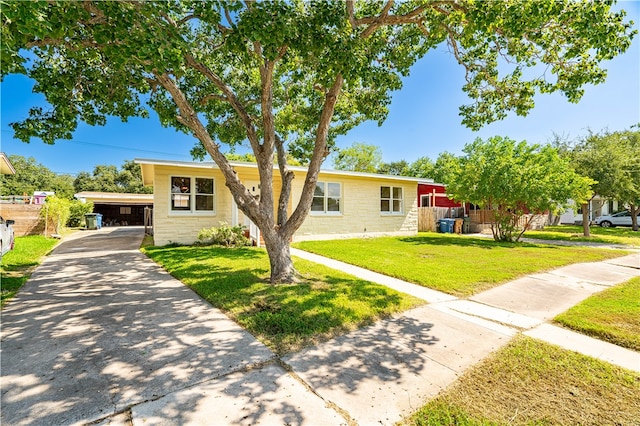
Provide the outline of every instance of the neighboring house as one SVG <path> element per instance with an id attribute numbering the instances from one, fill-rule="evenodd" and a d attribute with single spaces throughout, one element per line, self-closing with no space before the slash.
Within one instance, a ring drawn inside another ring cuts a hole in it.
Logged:
<path id="1" fill-rule="evenodd" d="M 618 211 L 621 207 L 618 202 L 609 200 L 596 195 L 589 203 L 589 220 L 592 221 L 598 216 L 609 215 Z M 566 209 L 564 213 L 560 217 L 560 224 L 581 224 L 583 220 L 582 211 L 582 206 L 576 206 L 574 200 L 569 200 L 570 207 Z"/>
<path id="2" fill-rule="evenodd" d="M 462 203 L 457 202 L 448 198 L 446 191 L 446 187 L 444 184 L 436 183 L 432 181 L 427 181 L 421 180 L 418 184 L 418 199 L 419 207 L 441 207 L 454 208 L 463 207 Z"/>
<path id="3" fill-rule="evenodd" d="M 295 234 L 293 240 L 325 239 L 388 235 L 412 235 L 417 233 L 417 205 L 416 192 L 419 179 L 414 178 L 341 171 L 322 170 L 319 175 L 315 194 L 310 213 Z M 226 187 L 223 175 L 213 162 L 200 163 L 142 159 L 136 159 L 142 170 L 143 183 L 154 187 L 153 202 L 154 244 L 163 245 L 173 242 L 187 244 L 194 243 L 201 228 L 218 227 L 222 221 L 232 225 L 244 225 L 258 244 L 260 239 L 254 227 L 237 207 L 230 192 Z M 257 164 L 251 163 L 231 162 L 233 167 L 246 187 L 255 195 L 260 195 Z M 306 171 L 304 167 L 290 166 L 295 175 L 292 185 L 292 197 L 288 207 L 291 213 L 300 197 Z M 274 194 L 276 205 L 281 183 L 279 173 L 274 165 Z"/>
<path id="4" fill-rule="evenodd" d="M 42 205 L 45 201 L 48 196 L 54 196 L 56 192 L 46 191 L 34 191 L 31 201 L 31 204 Z"/>
<path id="5" fill-rule="evenodd" d="M 144 225 L 144 214 L 145 208 L 153 208 L 153 194 L 116 193 L 83 191 L 74 195 L 75 198 L 83 202 L 92 202 L 94 206 L 94 212 L 102 214 L 102 226 L 140 225 Z"/>

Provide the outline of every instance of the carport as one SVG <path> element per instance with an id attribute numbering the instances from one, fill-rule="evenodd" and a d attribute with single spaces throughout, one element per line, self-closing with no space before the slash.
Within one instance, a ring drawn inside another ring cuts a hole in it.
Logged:
<path id="1" fill-rule="evenodd" d="M 102 226 L 140 226 L 144 225 L 144 214 L 145 208 L 153 208 L 153 194 L 114 193 L 102 192 L 94 192 L 84 191 L 74 195 L 76 199 L 86 202 L 93 202 L 94 206 L 94 212 L 102 214 Z"/>

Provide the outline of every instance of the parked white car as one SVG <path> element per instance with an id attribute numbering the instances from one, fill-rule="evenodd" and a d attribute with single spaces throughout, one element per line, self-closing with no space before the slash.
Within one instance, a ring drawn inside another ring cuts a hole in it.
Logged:
<path id="1" fill-rule="evenodd" d="M 4 254 L 13 249 L 14 243 L 14 231 L 12 226 L 15 222 L 12 220 L 6 220 L 0 216 L 0 260 Z"/>
<path id="2" fill-rule="evenodd" d="M 596 225 L 603 227 L 628 226 L 632 226 L 632 219 L 630 211 L 624 211 L 612 215 L 608 215 L 596 217 L 594 221 Z M 640 220 L 640 217 L 637 218 Z"/>

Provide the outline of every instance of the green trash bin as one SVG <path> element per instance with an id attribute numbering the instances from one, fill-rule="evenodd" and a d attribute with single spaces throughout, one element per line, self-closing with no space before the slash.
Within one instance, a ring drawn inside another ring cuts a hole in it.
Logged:
<path id="1" fill-rule="evenodd" d="M 85 214 L 85 217 L 86 229 L 91 230 L 98 229 L 98 227 L 97 214 L 93 213 L 89 214 Z"/>

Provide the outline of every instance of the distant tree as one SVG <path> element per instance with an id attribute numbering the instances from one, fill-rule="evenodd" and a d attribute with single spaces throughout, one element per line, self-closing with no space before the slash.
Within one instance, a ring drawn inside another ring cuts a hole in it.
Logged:
<path id="1" fill-rule="evenodd" d="M 340 170 L 362 172 L 376 173 L 382 164 L 382 152 L 378 146 L 357 142 L 355 142 L 349 147 L 338 150 L 334 160 L 334 165 L 335 169 Z"/>
<path id="2" fill-rule="evenodd" d="M 581 202 L 590 197 L 591 179 L 578 175 L 570 166 L 569 161 L 560 157 L 557 150 L 550 146 L 528 145 L 525 141 L 519 142 L 506 138 L 493 137 L 485 141 L 477 138 L 473 143 L 465 145 L 463 151 L 466 155 L 444 159 L 447 190 L 455 199 L 467 201 L 492 211 L 492 231 L 495 241 L 518 241 L 531 223 L 533 216 L 521 227 L 517 225 L 525 213 L 540 214 L 550 211 L 556 212 L 567 205 L 569 198 Z"/>
<path id="3" fill-rule="evenodd" d="M 400 160 L 394 162 L 384 163 L 377 169 L 377 173 L 389 175 L 402 176 L 410 176 L 409 163 L 405 160 Z"/>
<path id="4" fill-rule="evenodd" d="M 534 1 L 379 1 L 122 1 L 4 1 L 0 13 L 2 23 L 0 69 L 2 77 L 16 72 L 35 80 L 34 90 L 44 95 L 51 106 L 31 108 L 28 117 L 12 125 L 17 138 L 26 142 L 35 136 L 48 143 L 71 138 L 80 120 L 90 125 L 105 125 L 110 115 L 125 120 L 155 111 L 161 123 L 193 136 L 218 166 L 239 209 L 260 228 L 269 257 L 272 283 L 296 281 L 288 243 L 310 212 L 321 164 L 330 153 L 336 139 L 368 119 L 381 123 L 387 115 L 392 91 L 400 89 L 413 64 L 432 50 L 447 44 L 454 60 L 465 69 L 464 91 L 471 101 L 459 109 L 463 124 L 475 130 L 512 112 L 524 116 L 533 108 L 536 93 L 562 92 L 571 103 L 579 101 L 586 85 L 604 82 L 606 73 L 599 64 L 627 50 L 636 31 L 622 12 L 613 12 L 609 1 L 538 0 Z M 222 148 L 247 142 L 256 158 L 261 185 L 259 200 L 250 193 L 225 156 Z M 309 166 L 298 201 L 291 203 L 293 172 L 288 168 L 287 153 L 304 161 Z M 274 157 L 278 158 L 278 179 L 274 179 Z"/>
<path id="5" fill-rule="evenodd" d="M 429 157 L 423 156 L 425 157 L 420 157 L 410 164 L 406 172 L 406 176 L 419 177 L 417 178 L 433 179 L 435 170 L 434 171 L 435 166 L 433 161 Z"/>
<path id="6" fill-rule="evenodd" d="M 42 164 L 38 163 L 34 157 L 25 157 L 18 155 L 9 155 L 8 157 L 17 172 L 13 175 L 0 175 L 0 187 L 2 191 L 2 195 L 17 195 L 21 196 L 25 195 L 30 196 L 36 191 L 40 191 L 55 192 L 59 197 L 72 199 L 74 193 L 72 184 L 73 178 L 69 175 L 58 175 Z"/>
<path id="7" fill-rule="evenodd" d="M 450 176 L 451 171 L 449 167 L 453 160 L 456 160 L 456 156 L 453 154 L 445 151 L 445 152 L 440 153 L 435 163 L 434 163 L 432 179 L 436 182 L 441 183 L 449 182 L 453 180 L 453 176 Z"/>
<path id="8" fill-rule="evenodd" d="M 594 182 L 591 187 L 592 195 L 597 195 L 612 200 L 616 200 L 622 205 L 629 209 L 632 214 L 632 230 L 638 231 L 637 215 L 640 210 L 640 130 L 595 133 L 591 132 L 585 137 L 580 139 L 575 143 L 560 143 L 564 153 L 570 160 L 573 167 L 582 175 L 591 178 Z M 585 236 L 590 236 L 588 203 L 584 203 L 582 207 L 583 215 L 583 231 Z"/>
<path id="9" fill-rule="evenodd" d="M 121 169 L 113 165 L 96 165 L 92 173 L 84 172 L 80 172 L 76 177 L 74 184 L 76 192 L 88 191 L 95 192 L 143 193 L 153 193 L 153 188 L 143 186 L 140 166 L 133 161 L 127 159 L 124 163 Z"/>
<path id="10" fill-rule="evenodd" d="M 46 198 L 45 202 L 40 211 L 40 215 L 45 221 L 45 234 L 52 233 L 60 234 L 62 230 L 66 225 L 70 215 L 71 200 L 59 197 L 54 195 Z"/>

